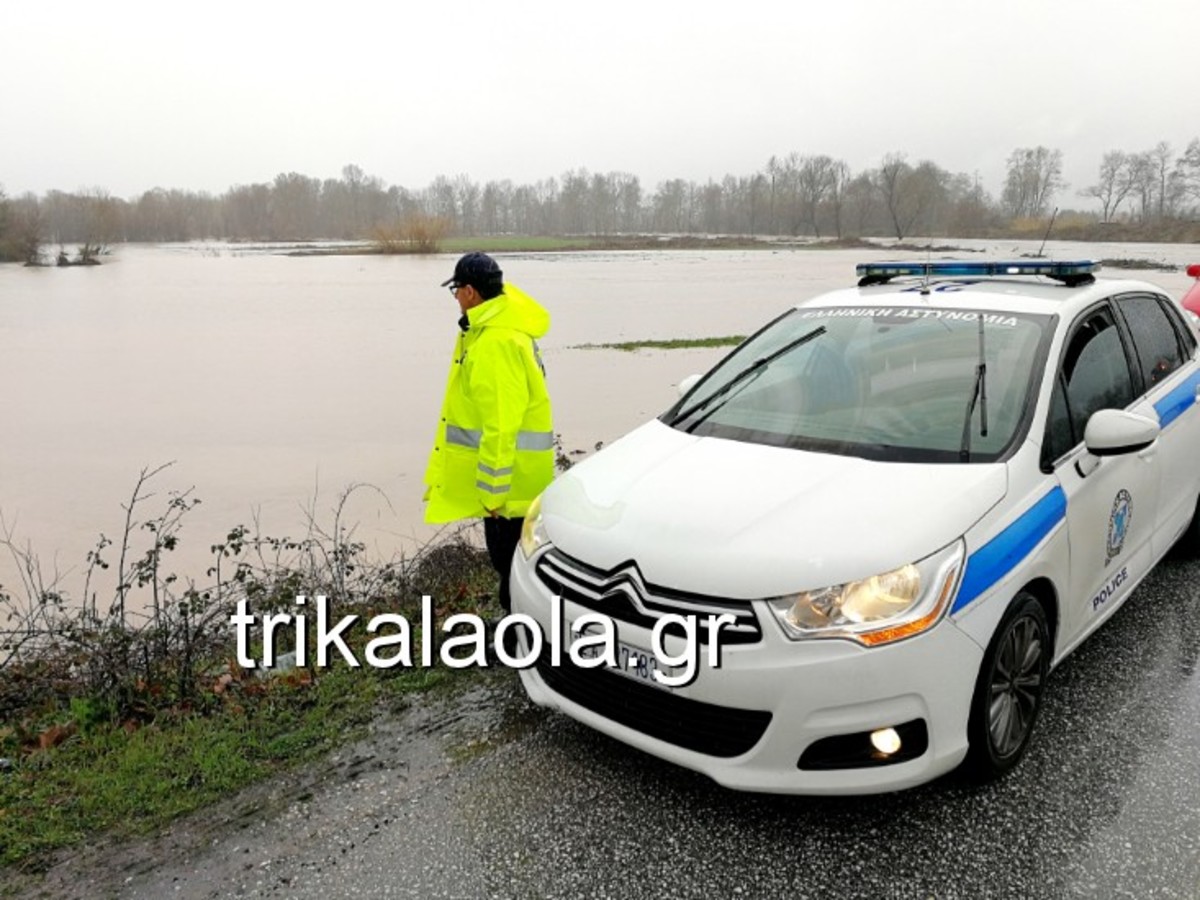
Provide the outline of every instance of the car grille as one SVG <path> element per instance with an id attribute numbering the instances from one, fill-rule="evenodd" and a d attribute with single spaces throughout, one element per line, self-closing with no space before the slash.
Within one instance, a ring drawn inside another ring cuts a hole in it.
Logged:
<path id="1" fill-rule="evenodd" d="M 640 684 L 630 679 L 598 669 L 582 669 L 565 660 L 557 667 L 550 664 L 547 650 L 537 662 L 538 672 L 549 688 L 569 700 L 610 720 L 657 739 L 688 750 L 716 757 L 729 758 L 748 752 L 761 739 L 772 719 L 771 712 L 725 707 L 679 696 L 665 690 Z"/>
<path id="2" fill-rule="evenodd" d="M 721 645 L 758 643 L 762 637 L 761 629 L 750 601 L 725 599 L 664 588 L 645 582 L 635 562 L 629 561 L 607 571 L 591 566 L 552 547 L 539 558 L 536 567 L 537 576 L 549 590 L 562 598 L 617 620 L 652 629 L 658 619 L 667 614 L 700 616 L 702 624 L 708 615 L 730 614 L 736 617 L 736 623 L 720 628 Z M 698 631 L 699 643 L 707 644 L 708 630 L 702 627 Z M 668 626 L 667 633 L 679 633 Z"/>

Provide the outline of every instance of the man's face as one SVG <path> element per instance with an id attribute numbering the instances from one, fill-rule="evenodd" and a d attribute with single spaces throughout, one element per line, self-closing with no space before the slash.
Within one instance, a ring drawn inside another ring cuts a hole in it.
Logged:
<path id="1" fill-rule="evenodd" d="M 460 311 L 464 314 L 470 309 L 476 306 L 481 302 L 481 298 L 477 290 L 472 285 L 456 285 L 452 287 L 452 291 L 460 307 Z"/>

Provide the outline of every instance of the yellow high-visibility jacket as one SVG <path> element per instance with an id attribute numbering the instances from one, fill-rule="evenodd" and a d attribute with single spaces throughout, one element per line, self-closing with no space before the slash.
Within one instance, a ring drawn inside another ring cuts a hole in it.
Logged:
<path id="1" fill-rule="evenodd" d="M 554 476 L 554 448 L 551 407 L 536 339 L 548 332 L 549 314 L 542 306 L 512 284 L 505 284 L 502 294 L 467 311 L 468 327 L 457 340 L 434 446 L 424 478 L 427 487 L 425 520 L 433 524 L 489 515 L 492 510 L 510 519 L 524 516 L 532 500 L 548 486 Z"/>

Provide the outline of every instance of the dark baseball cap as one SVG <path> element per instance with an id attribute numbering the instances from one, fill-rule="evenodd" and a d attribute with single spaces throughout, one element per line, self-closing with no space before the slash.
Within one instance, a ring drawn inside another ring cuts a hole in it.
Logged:
<path id="1" fill-rule="evenodd" d="M 464 255 L 456 263 L 453 276 L 441 284 L 442 288 L 452 285 L 469 285 L 478 288 L 490 285 L 502 285 L 503 272 L 493 258 L 482 252 L 472 252 Z"/>

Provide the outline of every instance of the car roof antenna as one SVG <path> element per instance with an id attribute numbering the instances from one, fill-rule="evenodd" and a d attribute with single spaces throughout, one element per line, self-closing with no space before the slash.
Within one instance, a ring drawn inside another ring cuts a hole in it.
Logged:
<path id="1" fill-rule="evenodd" d="M 927 260 L 924 269 L 924 277 L 920 292 L 921 296 L 927 297 L 930 293 L 930 281 L 932 270 L 932 237 L 927 246 Z"/>
<path id="2" fill-rule="evenodd" d="M 1043 253 L 1046 242 L 1050 234 L 1056 219 L 1058 209 L 1056 206 L 1052 214 L 1051 218 L 1041 244 L 1035 258 L 1044 258 Z"/>

